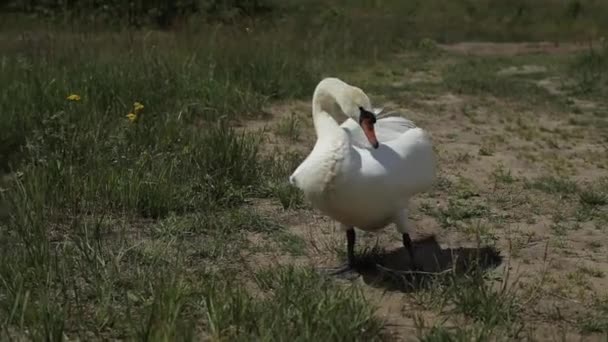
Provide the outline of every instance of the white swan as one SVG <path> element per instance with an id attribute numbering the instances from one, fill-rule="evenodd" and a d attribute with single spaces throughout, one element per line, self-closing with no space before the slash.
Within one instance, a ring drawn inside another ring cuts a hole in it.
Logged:
<path id="1" fill-rule="evenodd" d="M 378 231 L 393 222 L 403 237 L 403 242 L 416 268 L 409 234 L 408 201 L 413 195 L 429 189 L 436 179 L 436 162 L 430 139 L 427 133 L 409 120 L 399 117 L 387 117 L 376 120 L 377 110 L 373 110 L 368 96 L 360 89 L 335 78 L 325 78 L 317 86 L 314 92 L 312 104 L 313 119 L 317 140 L 313 150 L 289 178 L 290 183 L 302 190 L 306 198 L 319 210 L 340 223 L 341 228 L 346 231 L 348 264 L 332 273 L 336 274 L 351 270 L 354 262 L 355 227 L 367 231 Z M 349 118 L 340 126 L 332 115 L 340 114 Z"/>

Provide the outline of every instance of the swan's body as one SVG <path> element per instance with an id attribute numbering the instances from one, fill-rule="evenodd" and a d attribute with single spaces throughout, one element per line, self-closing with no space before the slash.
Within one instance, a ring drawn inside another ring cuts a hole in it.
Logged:
<path id="1" fill-rule="evenodd" d="M 428 134 L 409 120 L 399 117 L 388 117 L 377 120 L 370 130 L 377 135 L 376 149 L 372 147 L 370 138 L 358 122 L 360 113 L 372 111 L 369 99 L 359 88 L 353 87 L 335 78 L 326 78 L 316 87 L 313 99 L 313 119 L 317 137 L 317 141 L 311 153 L 290 177 L 290 182 L 302 190 L 308 200 L 320 211 L 339 222 L 346 231 L 355 227 L 368 231 L 376 231 L 394 222 L 400 232 L 406 235 L 408 230 L 407 211 L 408 201 L 412 196 L 429 188 L 435 180 L 435 157 Z M 331 115 L 335 114 L 336 105 L 349 118 L 340 126 Z M 334 109 L 334 113 L 327 112 Z"/>

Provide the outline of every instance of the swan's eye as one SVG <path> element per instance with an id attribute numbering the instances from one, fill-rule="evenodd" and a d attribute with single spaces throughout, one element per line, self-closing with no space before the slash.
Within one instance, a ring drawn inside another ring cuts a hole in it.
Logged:
<path id="1" fill-rule="evenodd" d="M 369 121 L 373 124 L 377 123 L 376 122 L 376 118 L 375 114 L 371 112 L 366 110 L 362 107 L 359 107 L 360 111 L 359 124 L 360 124 L 364 121 Z"/>

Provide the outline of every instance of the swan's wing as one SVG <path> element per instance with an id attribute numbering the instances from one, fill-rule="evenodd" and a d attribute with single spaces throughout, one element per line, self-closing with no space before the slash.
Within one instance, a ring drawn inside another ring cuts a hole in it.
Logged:
<path id="1" fill-rule="evenodd" d="M 377 138 L 380 143 L 385 143 L 397 138 L 407 131 L 417 127 L 412 121 L 401 117 L 391 116 L 389 117 L 384 117 L 377 120 L 375 125 L 374 125 Z M 348 118 L 341 126 L 349 135 L 353 144 L 359 147 L 369 148 L 369 143 L 363 132 L 362 128 L 360 126 L 356 121 Z"/>
<path id="2" fill-rule="evenodd" d="M 402 117 L 392 116 L 378 119 L 375 125 L 376 134 L 380 142 L 386 142 L 397 138 L 407 131 L 417 127 L 412 121 Z M 361 132 L 363 130 L 360 128 Z"/>

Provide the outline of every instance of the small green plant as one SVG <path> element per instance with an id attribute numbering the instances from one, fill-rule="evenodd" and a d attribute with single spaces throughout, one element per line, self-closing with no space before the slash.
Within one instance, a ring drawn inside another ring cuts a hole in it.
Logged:
<path id="1" fill-rule="evenodd" d="M 605 273 L 601 270 L 599 269 L 586 266 L 582 266 L 581 268 L 580 266 L 580 272 L 583 274 L 588 275 L 592 277 L 599 278 L 603 278 L 605 277 Z"/>
<path id="2" fill-rule="evenodd" d="M 483 217 L 489 213 L 489 209 L 484 205 L 463 199 L 459 199 L 449 198 L 447 208 L 441 208 L 431 213 L 436 217 L 437 217 L 443 227 L 458 226 L 464 221 L 470 219 Z"/>
<path id="3" fill-rule="evenodd" d="M 286 182 L 282 182 L 274 186 L 273 191 L 274 196 L 278 199 L 284 209 L 295 209 L 300 208 L 304 204 L 304 200 L 302 192 L 297 188 Z"/>
<path id="4" fill-rule="evenodd" d="M 301 122 L 299 118 L 296 114 L 292 112 L 290 116 L 282 118 L 279 122 L 276 127 L 276 133 L 280 136 L 287 138 L 293 141 L 298 141 L 300 137 L 301 131 Z"/>
<path id="5" fill-rule="evenodd" d="M 466 152 L 460 152 L 456 155 L 455 159 L 457 162 L 462 163 L 468 163 L 473 157 L 470 153 Z"/>
<path id="6" fill-rule="evenodd" d="M 510 184 L 514 182 L 515 180 L 510 170 L 509 169 L 505 169 L 503 165 L 499 165 L 492 173 L 493 179 L 494 177 L 495 182 L 500 183 Z"/>
<path id="7" fill-rule="evenodd" d="M 479 155 L 482 156 L 492 156 L 494 153 L 494 148 L 490 145 L 484 145 L 480 147 L 479 151 Z"/>
<path id="8" fill-rule="evenodd" d="M 571 72 L 577 81 L 574 90 L 576 94 L 587 95 L 592 94 L 603 95 L 608 91 L 608 66 L 608 42 L 604 40 L 600 42 L 600 46 L 590 46 L 588 50 L 580 55 L 571 66 Z"/>
<path id="9" fill-rule="evenodd" d="M 293 255 L 300 256 L 305 255 L 306 247 L 306 242 L 302 238 L 287 231 L 280 234 L 275 234 L 275 239 L 279 244 L 282 250 L 286 251 Z"/>
<path id="10" fill-rule="evenodd" d="M 459 326 L 453 328 L 449 328 L 441 326 L 436 326 L 431 328 L 428 332 L 419 333 L 421 342 L 456 342 L 479 341 L 483 341 L 488 339 L 491 331 L 486 330 L 482 327 L 474 327 L 470 328 Z"/>
<path id="11" fill-rule="evenodd" d="M 515 298 L 518 298 L 507 291 L 495 291 L 478 276 L 473 275 L 465 278 L 454 287 L 455 291 L 452 295 L 456 311 L 474 319 L 486 325 L 493 326 L 501 325 L 510 326 L 518 319 L 519 308 Z"/>
<path id="12" fill-rule="evenodd" d="M 594 207 L 597 206 L 602 206 L 608 204 L 608 192 L 605 192 L 600 189 L 589 188 L 582 190 L 579 194 L 579 200 L 582 205 Z"/>
<path id="13" fill-rule="evenodd" d="M 578 320 L 578 324 L 582 332 L 587 333 L 608 333 L 608 299 L 599 297 L 600 298 L 596 298 L 593 304 Z"/>
<path id="14" fill-rule="evenodd" d="M 578 185 L 573 181 L 567 178 L 563 177 L 558 178 L 554 176 L 542 176 L 530 181 L 526 182 L 526 186 L 527 188 L 539 190 L 551 194 L 558 194 L 567 196 L 576 193 L 578 190 Z"/>

